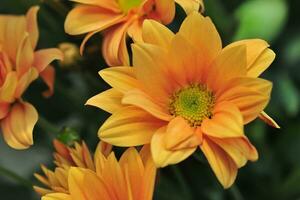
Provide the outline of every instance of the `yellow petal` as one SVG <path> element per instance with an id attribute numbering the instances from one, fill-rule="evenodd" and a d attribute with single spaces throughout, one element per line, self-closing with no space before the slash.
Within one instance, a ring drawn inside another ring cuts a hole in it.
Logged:
<path id="1" fill-rule="evenodd" d="M 268 68 L 275 58 L 275 54 L 272 50 L 268 49 L 269 45 L 266 41 L 259 39 L 251 39 L 247 40 L 242 40 L 231 44 L 224 48 L 231 48 L 235 46 L 244 45 L 246 45 L 247 51 L 247 75 L 251 77 L 257 77 L 262 73 Z"/>
<path id="2" fill-rule="evenodd" d="M 3 84 L 0 89 L 0 101 L 9 102 L 13 102 L 15 98 L 15 96 L 14 96 L 17 86 L 18 83 L 17 76 L 16 72 L 9 72 L 6 76 L 5 80 Z"/>
<path id="3" fill-rule="evenodd" d="M 174 33 L 171 31 L 165 26 L 158 22 L 154 20 L 145 20 L 143 24 L 142 34 L 143 40 L 144 42 L 152 44 L 157 45 L 164 48 L 168 48 L 171 43 L 173 36 L 174 38 Z"/>
<path id="4" fill-rule="evenodd" d="M 8 114 L 10 106 L 10 103 L 1 102 L 0 105 L 0 121 L 2 119 Z"/>
<path id="5" fill-rule="evenodd" d="M 210 137 L 210 141 L 211 140 L 225 151 L 231 158 L 235 163 L 238 168 L 243 167 L 246 163 L 248 160 L 255 161 L 258 159 L 258 154 L 255 148 L 246 137 L 234 138 L 222 138 L 222 139 Z"/>
<path id="6" fill-rule="evenodd" d="M 47 195 L 42 197 L 42 200 L 73 200 L 70 195 L 63 193 L 50 193 L 52 194 L 47 194 Z"/>
<path id="7" fill-rule="evenodd" d="M 212 118 L 210 119 L 206 119 L 202 122 L 201 127 L 203 133 L 211 136 L 219 138 L 223 138 L 240 137 L 244 135 L 243 128 L 243 121 L 241 113 L 235 105 L 227 102 L 223 102 L 218 104 L 217 104 L 214 109 Z"/>
<path id="8" fill-rule="evenodd" d="M 136 146 L 145 144 L 150 143 L 151 138 L 155 131 L 162 125 L 161 121 L 156 120 L 156 119 L 144 111 L 137 108 L 128 106 L 114 113 L 111 117 L 107 119 L 101 127 L 98 132 L 100 139 L 111 144 L 118 146 Z"/>
<path id="9" fill-rule="evenodd" d="M 31 45 L 31 41 L 28 33 L 24 34 L 24 38 L 23 39 L 19 45 L 17 53 L 16 62 L 16 70 L 19 78 L 21 76 L 29 70 L 32 66 L 34 55 L 33 49 Z"/>
<path id="10" fill-rule="evenodd" d="M 107 112 L 112 113 L 116 112 L 117 111 L 123 107 L 125 105 L 122 105 L 121 100 L 123 96 L 123 94 L 117 90 L 113 88 L 108 90 L 107 90 L 89 99 L 86 103 L 86 105 L 94 106 L 99 108 Z"/>
<path id="11" fill-rule="evenodd" d="M 132 90 L 126 93 L 125 94 L 122 100 L 122 104 L 126 104 L 135 106 L 140 108 L 144 110 L 155 117 L 156 117 L 159 119 L 167 121 L 170 121 L 172 117 L 173 116 L 169 115 L 168 111 L 166 110 L 156 102 L 154 102 L 156 101 L 144 92 L 139 90 L 134 89 L 136 90 Z"/>
<path id="12" fill-rule="evenodd" d="M 15 92 L 15 96 L 16 98 L 20 98 L 31 83 L 38 78 L 38 71 L 34 68 L 30 68 L 26 73 L 21 76 L 18 82 L 18 84 Z"/>
<path id="13" fill-rule="evenodd" d="M 120 12 L 120 9 L 118 3 L 116 1 L 108 0 L 71 0 L 71 1 L 84 4 L 98 6 L 115 12 L 118 13 Z"/>
<path id="14" fill-rule="evenodd" d="M 2 129 L 4 138 L 8 145 L 16 149 L 25 149 L 29 147 L 29 146 L 33 144 L 33 129 L 38 119 L 38 114 L 34 107 L 30 104 L 25 102 L 21 102 L 14 104 L 9 113 L 3 120 L 2 118 L 1 125 Z"/>
<path id="15" fill-rule="evenodd" d="M 29 38 L 31 42 L 32 49 L 35 49 L 36 46 L 38 41 L 39 35 L 38 25 L 37 20 L 37 14 L 39 10 L 39 6 L 32 6 L 28 11 L 26 15 L 27 26 L 27 30 L 29 34 Z"/>
<path id="16" fill-rule="evenodd" d="M 175 0 L 175 2 L 179 4 L 185 11 L 188 14 L 192 13 L 194 11 L 198 12 L 200 9 L 202 13 L 204 10 L 204 5 L 203 0 Z"/>
<path id="17" fill-rule="evenodd" d="M 280 126 L 276 123 L 276 121 L 271 118 L 268 114 L 263 111 L 263 113 L 262 111 L 259 115 L 259 118 L 269 125 L 275 128 L 278 128 L 279 130 Z"/>
<path id="18" fill-rule="evenodd" d="M 206 56 L 206 60 L 202 61 L 205 63 L 210 64 L 213 59 L 219 54 L 222 49 L 222 44 L 221 39 L 214 25 L 210 19 L 211 18 L 205 17 L 204 18 L 201 14 L 194 12 L 187 16 L 186 18 L 183 22 L 179 31 L 179 35 L 180 34 L 200 51 L 206 53 L 205 58 Z"/>
<path id="19" fill-rule="evenodd" d="M 170 150 L 175 150 L 186 149 L 194 147 L 197 147 L 200 143 L 199 139 L 198 139 L 194 133 L 195 131 L 184 119 L 180 117 L 176 117 L 168 124 L 165 136 L 164 137 L 165 145 L 166 149 Z"/>
<path id="20" fill-rule="evenodd" d="M 195 147 L 191 148 L 184 149 L 178 150 L 168 150 L 165 148 L 166 138 L 165 140 L 166 131 L 166 127 L 161 127 L 163 128 L 158 129 L 153 136 L 151 142 L 151 150 L 153 159 L 156 166 L 157 167 L 164 167 L 168 165 L 176 164 L 184 160 L 192 154 L 196 149 Z"/>
<path id="21" fill-rule="evenodd" d="M 49 64 L 55 60 L 63 60 L 63 53 L 59 50 L 55 48 L 51 48 L 49 49 L 45 49 L 39 50 L 34 53 L 34 58 L 33 67 L 34 67 L 39 71 L 37 72 L 41 72 L 46 69 L 47 66 L 49 66 Z"/>
<path id="22" fill-rule="evenodd" d="M 123 16 L 124 15 L 117 14 L 115 13 L 100 7 L 92 6 L 85 6 L 80 5 L 71 10 L 67 16 L 65 22 L 65 29 L 66 33 L 73 35 L 77 35 L 97 30 L 102 29 L 102 30 L 107 28 L 119 22 L 119 21 Z"/>
<path id="23" fill-rule="evenodd" d="M 107 68 L 99 72 L 100 76 L 110 85 L 117 90 L 123 93 L 135 88 L 139 88 L 139 84 L 135 77 L 135 72 L 133 67 L 113 67 L 111 68 Z"/>
<path id="24" fill-rule="evenodd" d="M 157 14 L 158 12 L 159 18 L 164 24 L 169 24 L 173 19 L 175 15 L 175 4 L 174 0 L 155 0 L 155 7 Z"/>
<path id="25" fill-rule="evenodd" d="M 234 182 L 236 178 L 237 172 L 237 167 L 233 160 L 229 157 L 227 153 L 214 143 L 208 139 L 204 139 L 202 144 L 200 147 L 207 159 L 209 163 L 217 178 L 223 186 L 225 188 L 229 188 Z"/>

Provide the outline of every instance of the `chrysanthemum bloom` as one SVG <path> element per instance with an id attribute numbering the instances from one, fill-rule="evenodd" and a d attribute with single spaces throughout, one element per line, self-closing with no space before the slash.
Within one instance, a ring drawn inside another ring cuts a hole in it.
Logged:
<path id="1" fill-rule="evenodd" d="M 128 34 L 134 41 L 141 41 L 141 30 L 142 24 L 145 19 L 153 19 L 167 25 L 173 20 L 175 13 L 175 1 L 179 3 L 186 11 L 187 13 L 203 8 L 203 0 L 72 0 L 70 1 L 81 3 L 73 9 L 68 15 L 65 22 L 65 30 L 68 34 L 75 35 L 88 33 L 81 45 L 81 54 L 85 44 L 89 38 L 100 31 L 105 30 L 102 48 L 103 55 L 108 65 L 113 66 L 122 64 L 125 65 L 129 65 L 129 59 L 126 44 L 126 38 Z"/>
<path id="2" fill-rule="evenodd" d="M 269 102 L 272 83 L 258 77 L 274 60 L 275 55 L 266 42 L 258 39 L 241 41 L 223 48 L 220 37 L 214 25 L 209 18 L 196 13 L 193 13 L 186 18 L 177 34 L 173 33 L 162 25 L 152 20 L 145 21 L 143 29 L 143 40 L 147 43 L 136 43 L 132 45 L 133 55 L 133 67 L 126 66 L 109 68 L 100 71 L 100 76 L 114 88 L 112 88 L 88 100 L 87 104 L 98 107 L 113 114 L 99 129 L 99 137 L 104 141 L 117 146 L 136 146 L 150 143 L 153 158 L 157 167 L 162 167 L 180 162 L 188 157 L 199 147 L 203 152 L 220 182 L 226 188 L 232 185 L 235 179 L 238 168 L 244 166 L 248 160 L 254 161 L 258 159 L 257 151 L 244 134 L 243 126 L 257 118 Z M 273 122 L 269 116 L 268 122 Z"/>
<path id="3" fill-rule="evenodd" d="M 50 190 L 35 187 L 35 190 L 43 196 L 42 200 L 55 200 L 59 199 L 64 200 L 70 199 L 75 200 L 114 200 L 112 199 L 152 200 L 156 173 L 156 169 L 151 157 L 149 148 L 145 147 L 138 153 L 133 147 L 125 151 L 118 162 L 110 147 L 106 144 L 100 142 L 93 159 L 89 153 L 85 144 L 81 146 L 77 144 L 75 148 L 67 148 L 60 143 L 56 142 L 56 148 L 58 152 L 55 156 L 55 162 L 58 167 L 53 172 L 43 167 L 46 177 L 37 175 L 38 179 L 50 188 Z"/>
<path id="4" fill-rule="evenodd" d="M 33 140 L 32 136 L 33 128 L 38 118 L 37 110 L 30 104 L 23 101 L 21 97 L 31 82 L 38 78 L 39 75 L 49 87 L 49 91 L 44 92 L 45 97 L 51 95 L 53 91 L 54 72 L 54 68 L 48 65 L 55 59 L 62 59 L 62 55 L 60 51 L 56 49 L 46 49 L 35 51 L 39 35 L 37 20 L 38 7 L 32 7 L 28 12 L 26 16 L 0 15 L 0 120 L 3 136 L 8 145 L 17 149 L 24 149 L 33 144 Z"/>

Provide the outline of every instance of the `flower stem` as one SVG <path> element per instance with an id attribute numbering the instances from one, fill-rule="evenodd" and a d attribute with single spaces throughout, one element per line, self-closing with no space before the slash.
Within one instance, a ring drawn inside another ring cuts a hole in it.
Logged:
<path id="1" fill-rule="evenodd" d="M 38 125 L 39 126 L 48 133 L 52 133 L 52 134 L 56 135 L 60 132 L 60 128 L 59 128 L 55 125 L 50 122 L 45 118 L 41 116 L 39 116 Z"/>
<path id="2" fill-rule="evenodd" d="M 26 187 L 31 189 L 32 188 L 32 184 L 29 180 L 25 179 L 12 171 L 9 170 L 1 166 L 0 167 L 0 175 L 4 177 L 7 177 L 14 180 L 16 182 Z"/>
<path id="3" fill-rule="evenodd" d="M 236 185 L 233 185 L 229 190 L 229 191 L 231 194 L 234 200 L 244 200 L 244 199 L 239 189 Z"/>

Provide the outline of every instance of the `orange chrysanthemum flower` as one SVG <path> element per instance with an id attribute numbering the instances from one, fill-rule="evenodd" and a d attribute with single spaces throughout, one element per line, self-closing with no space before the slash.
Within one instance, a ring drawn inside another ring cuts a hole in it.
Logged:
<path id="1" fill-rule="evenodd" d="M 54 172 L 42 167 L 46 177 L 36 175 L 36 177 L 50 189 L 35 187 L 36 191 L 43 196 L 42 200 L 55 200 L 59 199 L 64 200 L 99 200 L 97 199 L 110 200 L 117 199 L 148 200 L 152 199 L 156 174 L 156 169 L 151 157 L 149 148 L 145 146 L 139 153 L 134 148 L 130 148 L 125 151 L 118 162 L 113 152 L 111 152 L 111 146 L 104 143 L 100 142 L 93 158 L 90 154 L 85 144 L 80 145 L 76 143 L 75 148 L 67 147 L 55 140 L 55 145 L 57 152 L 55 155 L 55 163 L 57 167 Z"/>
<path id="2" fill-rule="evenodd" d="M 127 33 L 134 41 L 141 41 L 141 30 L 142 24 L 145 19 L 153 19 L 162 23 L 167 24 L 173 20 L 175 13 L 175 1 L 179 3 L 187 12 L 196 11 L 203 7 L 203 0 L 122 0 L 70 0 L 72 1 L 80 3 L 80 5 L 76 6 L 68 15 L 65 22 L 65 31 L 69 34 L 76 35 L 88 33 L 81 45 L 81 52 L 82 52 L 85 44 L 89 38 L 100 31 L 105 30 L 102 48 L 103 55 L 107 63 L 111 66 L 120 65 L 120 64 L 129 65 L 129 60 L 126 44 Z"/>
<path id="3" fill-rule="evenodd" d="M 199 147 L 203 152 L 217 177 L 225 188 L 231 186 L 235 179 L 238 168 L 244 166 L 248 160 L 255 161 L 258 157 L 257 151 L 244 134 L 243 126 L 256 119 L 268 104 L 273 83 L 257 77 L 274 61 L 275 55 L 266 42 L 258 39 L 241 41 L 222 48 L 222 43 L 219 35 L 214 25 L 209 18 L 197 13 L 193 13 L 186 18 L 177 34 L 173 33 L 164 26 L 152 20 L 144 21 L 143 34 L 143 40 L 147 43 L 136 43 L 132 45 L 133 55 L 133 67 L 114 67 L 100 71 L 100 76 L 114 88 L 112 88 L 88 100 L 87 104 L 98 107 L 113 114 L 101 127 L 98 133 L 100 138 L 104 141 L 117 146 L 136 146 L 150 143 L 153 158 L 157 167 L 162 167 L 180 162 L 188 157 Z M 264 119 L 270 123 L 274 121 L 264 113 Z"/>
<path id="4" fill-rule="evenodd" d="M 37 112 L 33 106 L 21 99 L 22 95 L 32 81 L 38 78 L 39 75 L 49 87 L 49 91 L 44 92 L 45 97 L 51 95 L 53 91 L 54 73 L 54 68 L 48 65 L 55 59 L 62 59 L 62 55 L 60 51 L 56 49 L 46 49 L 35 51 L 39 35 L 37 20 L 38 7 L 32 7 L 25 16 L 0 15 L 0 120 L 3 136 L 8 145 L 14 148 L 19 149 L 27 148 L 33 144 L 32 132 L 35 124 L 37 122 L 38 116 Z"/>

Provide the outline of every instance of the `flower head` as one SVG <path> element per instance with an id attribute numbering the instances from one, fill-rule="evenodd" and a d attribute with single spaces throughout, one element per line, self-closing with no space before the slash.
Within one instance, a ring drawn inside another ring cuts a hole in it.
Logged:
<path id="1" fill-rule="evenodd" d="M 93 158 L 90 154 L 85 144 L 80 145 L 76 143 L 75 148 L 67 147 L 55 140 L 55 145 L 57 152 L 55 155 L 55 163 L 57 166 L 54 172 L 43 167 L 42 168 L 45 174 L 45 177 L 36 174 L 36 177 L 50 189 L 44 189 L 39 187 L 35 187 L 36 191 L 43 196 L 43 200 L 65 199 L 80 200 L 94 200 L 103 199 L 107 200 L 120 199 L 147 200 L 151 200 L 152 198 L 156 173 L 156 169 L 150 155 L 150 151 L 148 147 L 144 147 L 139 154 L 133 147 L 126 150 L 118 161 L 111 150 L 111 146 L 104 143 L 100 142 Z"/>
<path id="2" fill-rule="evenodd" d="M 35 51 L 39 35 L 37 23 L 37 13 L 40 7 L 32 7 L 25 16 L 0 15 L 0 109 L 0 122 L 4 138 L 8 145 L 17 149 L 23 149 L 28 147 L 33 144 L 32 134 L 33 128 L 37 120 L 38 116 L 37 112 L 31 104 L 24 102 L 21 98 L 23 94 L 32 81 L 36 79 L 40 76 L 49 87 L 49 91 L 44 92 L 44 96 L 50 96 L 53 92 L 54 72 L 54 68 L 48 65 L 55 59 L 62 59 L 62 55 L 60 51 L 56 49 L 46 49 Z"/>
<path id="3" fill-rule="evenodd" d="M 244 125 L 259 117 L 270 100 L 272 83 L 258 77 L 274 60 L 275 55 L 266 42 L 258 39 L 241 41 L 222 48 L 222 43 L 219 35 L 214 25 L 209 18 L 197 13 L 193 13 L 184 20 L 178 33 L 174 34 L 164 26 L 152 20 L 145 21 L 142 35 L 145 43 L 136 43 L 132 45 L 133 55 L 133 67 L 117 67 L 100 70 L 100 75 L 112 88 L 88 100 L 87 104 L 98 107 L 113 114 L 99 129 L 98 135 L 104 141 L 117 146 L 130 146 L 150 144 L 153 158 L 157 167 L 162 167 L 180 162 L 188 157 L 198 148 L 202 150 L 217 177 L 225 188 L 231 186 L 235 179 L 238 168 L 244 166 L 248 160 L 253 161 L 258 159 L 257 151 L 244 134 Z M 269 122 L 274 121 L 268 116 Z"/>
<path id="4" fill-rule="evenodd" d="M 76 35 L 88 33 L 81 45 L 81 53 L 83 51 L 85 44 L 90 37 L 99 32 L 105 30 L 102 48 L 103 55 L 106 61 L 110 66 L 114 66 L 122 64 L 125 65 L 129 65 L 129 59 L 126 44 L 126 39 L 128 34 L 134 41 L 141 41 L 141 32 L 143 21 L 146 19 L 153 19 L 167 25 L 173 20 L 175 13 L 175 1 L 182 5 L 186 12 L 196 11 L 203 8 L 203 0 L 101 0 L 97 1 L 85 0 L 71 0 L 80 3 L 68 15 L 65 22 L 65 29 L 68 34 Z"/>

